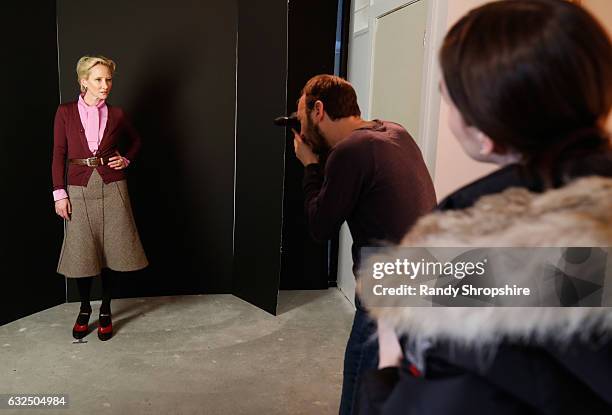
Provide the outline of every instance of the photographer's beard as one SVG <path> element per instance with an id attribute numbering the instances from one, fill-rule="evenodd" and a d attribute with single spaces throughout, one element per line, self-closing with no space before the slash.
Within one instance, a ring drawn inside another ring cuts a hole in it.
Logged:
<path id="1" fill-rule="evenodd" d="M 328 143 L 320 129 L 320 127 L 311 122 L 309 114 L 307 116 L 307 120 L 304 131 L 302 133 L 306 139 L 306 143 L 310 146 L 313 152 L 321 158 L 325 159 L 331 148 Z"/>

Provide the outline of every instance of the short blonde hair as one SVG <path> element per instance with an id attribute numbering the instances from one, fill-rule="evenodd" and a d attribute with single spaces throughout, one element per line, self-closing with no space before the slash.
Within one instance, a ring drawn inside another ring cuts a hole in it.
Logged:
<path id="1" fill-rule="evenodd" d="M 83 86 L 80 81 L 88 77 L 92 68 L 99 64 L 103 65 L 109 68 L 112 74 L 114 74 L 116 67 L 115 61 L 100 55 L 96 56 L 89 56 L 87 55 L 82 57 L 78 60 L 76 68 L 77 76 L 77 81 L 81 90 L 81 92 L 85 92 L 85 88 Z"/>

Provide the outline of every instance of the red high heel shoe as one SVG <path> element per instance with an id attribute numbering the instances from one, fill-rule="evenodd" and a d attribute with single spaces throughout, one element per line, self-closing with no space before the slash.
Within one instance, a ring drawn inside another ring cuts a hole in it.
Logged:
<path id="1" fill-rule="evenodd" d="M 112 322 L 111 318 L 111 314 L 102 314 L 101 312 L 100 316 L 98 328 L 98 338 L 102 341 L 106 341 L 113 337 L 113 333 Z M 102 322 L 102 317 L 108 317 L 108 324 L 103 326 L 101 322 Z"/>
<path id="2" fill-rule="evenodd" d="M 90 312 L 82 311 L 81 310 L 73 327 L 72 334 L 75 339 L 81 339 L 85 337 L 89 332 L 89 328 L 88 324 L 91 313 L 91 310 L 88 311 Z"/>

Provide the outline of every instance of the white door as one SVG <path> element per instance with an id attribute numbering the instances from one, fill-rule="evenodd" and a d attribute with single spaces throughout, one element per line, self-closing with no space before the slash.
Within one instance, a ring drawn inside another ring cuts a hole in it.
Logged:
<path id="1" fill-rule="evenodd" d="M 437 52 L 445 32 L 447 24 L 446 19 L 449 0 L 352 0 L 351 31 L 349 50 L 348 79 L 355 88 L 364 117 L 370 119 L 377 118 L 398 122 L 409 131 L 421 149 L 429 171 L 433 176 L 436 154 L 440 100 L 437 85 L 440 77 L 437 62 Z M 355 281 L 352 273 L 351 236 L 345 224 L 341 229 L 338 265 L 338 286 L 351 302 L 354 297 Z"/>
<path id="2" fill-rule="evenodd" d="M 418 0 L 375 18 L 374 23 L 373 56 L 372 68 L 370 117 L 397 122 L 403 126 L 417 142 L 423 151 L 420 131 L 421 103 L 425 49 L 425 41 L 427 22 L 427 7 L 428 0 Z"/>

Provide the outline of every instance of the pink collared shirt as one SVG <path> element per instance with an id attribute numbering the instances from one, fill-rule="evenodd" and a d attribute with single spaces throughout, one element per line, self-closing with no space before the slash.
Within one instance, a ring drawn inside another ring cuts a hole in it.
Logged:
<path id="1" fill-rule="evenodd" d="M 91 151 L 95 155 L 97 151 L 105 130 L 108 119 L 108 108 L 104 100 L 100 100 L 96 105 L 88 105 L 84 100 L 83 95 L 80 95 L 78 101 L 78 109 L 81 121 L 84 128 L 88 146 Z"/>
<path id="2" fill-rule="evenodd" d="M 82 126 L 84 127 L 85 134 L 89 148 L 95 156 L 98 149 L 105 130 L 108 119 L 108 108 L 104 100 L 99 101 L 96 105 L 89 106 L 84 100 L 81 94 L 78 100 L 78 110 Z M 54 202 L 69 197 L 64 188 L 53 191 Z M 129 165 L 130 161 L 123 156 L 126 167 Z"/>

